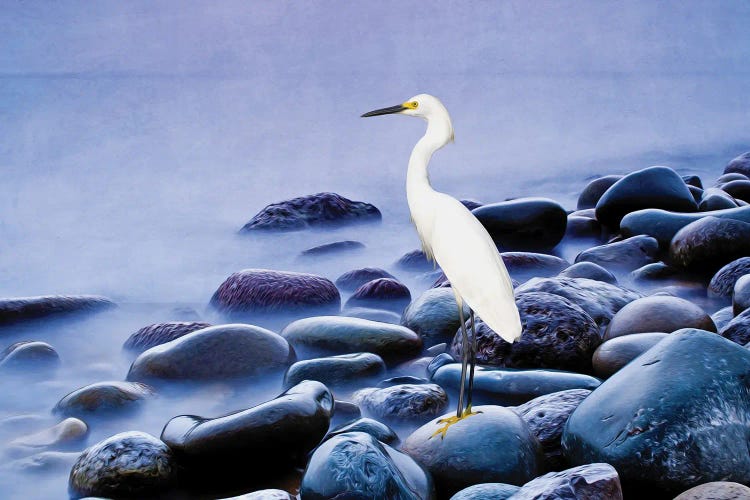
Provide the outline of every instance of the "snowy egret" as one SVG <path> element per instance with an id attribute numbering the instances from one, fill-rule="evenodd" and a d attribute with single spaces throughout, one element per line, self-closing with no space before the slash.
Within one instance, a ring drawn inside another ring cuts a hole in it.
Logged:
<path id="1" fill-rule="evenodd" d="M 484 227 L 463 204 L 446 194 L 434 190 L 430 184 L 427 167 L 433 153 L 454 139 L 454 131 L 448 111 L 435 96 L 420 94 L 399 105 L 371 111 L 361 116 L 366 117 L 391 114 L 419 117 L 427 121 L 427 131 L 414 147 L 409 160 L 406 185 L 408 204 L 425 255 L 440 266 L 451 284 L 457 302 L 462 334 L 462 366 L 457 416 L 441 420 L 448 424 L 438 432 L 444 436 L 448 426 L 471 414 L 471 399 L 476 351 L 475 311 L 488 326 L 505 340 L 512 343 L 520 337 L 522 329 L 510 277 L 496 246 Z M 463 307 L 464 302 L 470 309 L 470 322 L 473 338 L 470 347 L 466 328 Z M 468 364 L 470 368 L 466 407 L 464 409 L 464 396 Z"/>

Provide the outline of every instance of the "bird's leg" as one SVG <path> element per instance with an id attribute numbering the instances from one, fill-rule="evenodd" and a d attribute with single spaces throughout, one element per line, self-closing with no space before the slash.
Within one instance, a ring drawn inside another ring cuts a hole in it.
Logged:
<path id="1" fill-rule="evenodd" d="M 470 360 L 469 381 L 467 399 L 466 413 L 471 415 L 472 397 L 473 385 L 477 351 L 477 336 L 476 332 L 474 311 L 470 308 L 470 321 L 472 337 L 471 340 L 471 355 Z"/>
<path id="2" fill-rule="evenodd" d="M 459 419 L 463 417 L 465 386 L 466 378 L 469 354 L 469 345 L 468 338 L 463 311 L 463 304 L 459 302 L 458 306 L 462 335 L 462 366 L 460 380 L 460 385 L 459 398 L 457 412 L 457 418 Z"/>

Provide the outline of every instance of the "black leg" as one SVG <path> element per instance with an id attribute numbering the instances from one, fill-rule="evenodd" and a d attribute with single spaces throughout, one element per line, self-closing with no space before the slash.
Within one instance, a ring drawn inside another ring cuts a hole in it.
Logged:
<path id="1" fill-rule="evenodd" d="M 461 324 L 462 338 L 462 367 L 460 381 L 459 401 L 457 411 L 457 417 L 460 419 L 463 415 L 465 386 L 469 353 L 470 348 L 469 347 L 468 337 L 463 312 L 463 303 L 458 299 L 458 304 L 459 316 Z"/>
<path id="2" fill-rule="evenodd" d="M 471 412 L 473 386 L 477 349 L 477 336 L 476 332 L 474 311 L 470 309 L 470 322 L 472 335 L 471 342 L 470 373 L 469 371 L 469 382 L 467 398 L 467 408 L 468 412 Z"/>

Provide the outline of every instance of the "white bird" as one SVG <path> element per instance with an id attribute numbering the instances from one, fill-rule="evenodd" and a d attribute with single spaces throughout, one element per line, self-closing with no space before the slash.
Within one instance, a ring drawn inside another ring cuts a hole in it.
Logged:
<path id="1" fill-rule="evenodd" d="M 475 313 L 495 332 L 508 342 L 513 342 L 521 336 L 522 328 L 510 277 L 496 246 L 486 229 L 462 203 L 448 195 L 434 190 L 429 181 L 428 164 L 434 152 L 453 140 L 454 132 L 449 113 L 439 99 L 427 94 L 418 94 L 402 104 L 365 113 L 362 117 L 392 114 L 420 117 L 427 122 L 427 131 L 414 147 L 409 160 L 406 187 L 408 203 L 412 219 L 427 257 L 437 262 L 450 282 L 457 302 L 463 338 L 463 354 L 457 417 L 443 420 L 449 423 L 442 431 L 443 437 L 449 425 L 471 414 L 471 395 L 476 352 Z M 470 348 L 463 312 L 463 303 L 469 306 L 473 341 Z M 467 366 L 470 362 L 471 368 L 469 376 L 468 402 L 464 410 L 464 396 Z"/>

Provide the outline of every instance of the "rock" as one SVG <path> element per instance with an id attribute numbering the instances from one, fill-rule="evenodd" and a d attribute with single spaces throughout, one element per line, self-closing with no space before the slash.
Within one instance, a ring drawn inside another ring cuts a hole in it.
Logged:
<path id="1" fill-rule="evenodd" d="M 687 186 L 693 197 L 693 198 L 697 204 L 701 204 L 700 203 L 702 199 L 704 190 L 700 188 L 690 185 Z"/>
<path id="2" fill-rule="evenodd" d="M 425 272 L 434 270 L 436 268 L 436 264 L 428 260 L 425 254 L 422 250 L 415 250 L 405 254 L 395 262 L 395 266 L 400 269 L 411 271 L 420 271 Z"/>
<path id="3" fill-rule="evenodd" d="M 114 435 L 86 449 L 74 464 L 69 476 L 69 493 L 76 498 L 90 496 L 113 497 L 144 497 L 157 494 L 169 488 L 175 481 L 177 474 L 177 468 L 171 450 L 162 442 L 147 433 L 131 431 Z"/>
<path id="4" fill-rule="evenodd" d="M 351 422 L 362 417 L 361 411 L 358 405 L 349 401 L 334 400 L 334 412 L 331 419 L 331 426 L 336 426 Z"/>
<path id="5" fill-rule="evenodd" d="M 556 275 L 564 269 L 570 266 L 568 262 L 556 256 L 529 252 L 503 252 L 501 256 L 512 279 L 522 282 L 534 277 L 547 277 Z"/>
<path id="6" fill-rule="evenodd" d="M 285 339 L 273 332 L 256 326 L 240 324 L 225 324 L 196 331 L 165 344 L 151 348 L 139 355 L 131 365 L 127 378 L 131 380 L 189 380 L 196 381 L 248 377 L 284 369 L 294 360 L 294 352 Z"/>
<path id="7" fill-rule="evenodd" d="M 544 454 L 546 469 L 551 470 L 558 470 L 564 468 L 566 463 L 561 446 L 561 439 L 564 426 L 570 415 L 580 403 L 584 399 L 590 394 L 591 390 L 581 389 L 571 389 L 541 396 L 512 409 L 522 417 L 540 443 Z"/>
<path id="8" fill-rule="evenodd" d="M 580 210 L 584 209 L 595 208 L 602 195 L 613 185 L 624 177 L 621 175 L 609 175 L 592 180 L 583 190 L 579 196 L 577 204 L 577 209 Z"/>
<path id="9" fill-rule="evenodd" d="M 635 300 L 624 306 L 612 319 L 606 330 L 604 337 L 605 341 L 613 338 L 636 333 L 657 332 L 670 333 L 683 328 L 693 328 L 716 332 L 716 327 L 708 314 L 701 308 L 686 300 L 677 297 L 653 295 Z"/>
<path id="10" fill-rule="evenodd" d="M 430 382 L 428 379 L 407 375 L 398 376 L 389 378 L 380 381 L 377 385 L 378 388 L 386 388 L 398 385 L 407 384 L 429 384 Z"/>
<path id="11" fill-rule="evenodd" d="M 564 209 L 555 201 L 543 198 L 521 198 L 513 200 L 485 205 L 472 211 L 477 218 L 484 226 L 497 244 L 504 250 L 518 250 L 551 249 L 561 241 L 565 233 L 567 221 L 567 215 Z"/>
<path id="12" fill-rule="evenodd" d="M 744 485 L 735 482 L 721 481 L 716 481 L 702 484 L 694 487 L 678 495 L 674 500 L 745 500 L 750 499 L 750 488 Z"/>
<path id="13" fill-rule="evenodd" d="M 298 361 L 291 366 L 287 371 L 284 378 L 284 387 L 290 387 L 296 385 L 304 380 L 316 380 L 330 387 L 351 385 L 356 383 L 361 384 L 362 380 L 381 375 L 387 370 L 385 364 L 380 356 L 370 353 L 355 353 L 335 356 Z"/>
<path id="14" fill-rule="evenodd" d="M 392 324 L 400 324 L 401 320 L 401 316 L 393 311 L 388 311 L 380 309 L 375 309 L 363 307 L 355 307 L 342 310 L 342 315 L 344 316 Z"/>
<path id="15" fill-rule="evenodd" d="M 564 297 L 580 307 L 593 318 L 600 327 L 606 326 L 614 315 L 628 303 L 640 297 L 639 293 L 624 288 L 619 286 L 584 278 L 559 278 L 533 279 L 516 289 L 516 295 L 531 292 L 543 292 L 550 293 Z"/>
<path id="16" fill-rule="evenodd" d="M 19 322 L 59 316 L 76 313 L 89 313 L 98 312 L 116 307 L 115 303 L 105 297 L 94 295 L 53 295 L 49 296 L 41 296 L 0 299 L 0 326 Z"/>
<path id="17" fill-rule="evenodd" d="M 81 452 L 44 451 L 30 456 L 15 460 L 5 464 L 3 468 L 7 467 L 11 472 L 16 473 L 26 474 L 33 473 L 55 473 L 59 472 L 63 474 L 68 473 L 81 454 Z"/>
<path id="18" fill-rule="evenodd" d="M 747 202 L 750 198 L 750 180 L 734 180 L 722 185 L 721 189 L 735 199 L 739 199 Z"/>
<path id="19" fill-rule="evenodd" d="M 300 497 L 306 500 L 350 499 L 388 499 L 411 500 L 434 500 L 434 486 L 430 477 L 418 464 L 409 457 L 380 442 L 371 435 L 361 432 L 351 432 L 335 436 L 325 442 L 316 449 L 309 461 L 300 486 Z"/>
<path id="20" fill-rule="evenodd" d="M 262 269 L 247 269 L 231 275 L 221 284 L 211 299 L 211 306 L 223 313 L 231 315 L 251 315 L 262 316 L 282 313 L 305 314 L 338 312 L 340 308 L 340 295 L 334 284 L 328 279 L 310 274 L 275 271 Z"/>
<path id="21" fill-rule="evenodd" d="M 411 296 L 407 287 L 395 279 L 387 278 L 381 278 L 370 281 L 359 287 L 347 301 L 346 307 L 360 307 L 381 308 L 401 313 L 411 300 Z"/>
<path id="22" fill-rule="evenodd" d="M 446 352 L 441 354 L 437 355 L 431 359 L 426 368 L 425 372 L 431 380 L 439 368 L 446 365 L 455 363 L 455 360 L 451 354 Z"/>
<path id="23" fill-rule="evenodd" d="M 576 258 L 575 262 L 592 262 L 608 269 L 614 269 L 622 271 L 630 271 L 654 262 L 659 249 L 658 243 L 654 238 L 643 235 L 639 235 L 620 241 L 590 248 L 580 253 Z"/>
<path id="24" fill-rule="evenodd" d="M 721 297 L 732 295 L 736 281 L 742 276 L 746 274 L 750 274 L 750 257 L 743 257 L 727 264 L 717 271 L 710 281 L 708 289 L 711 294 Z"/>
<path id="25" fill-rule="evenodd" d="M 248 233 L 256 230 L 289 231 L 305 229 L 311 227 L 322 227 L 339 226 L 352 223 L 381 221 L 381 213 L 375 206 L 368 203 L 350 200 L 335 193 L 322 192 L 317 194 L 300 197 L 268 205 L 243 226 L 239 233 Z"/>
<path id="26" fill-rule="evenodd" d="M 596 219 L 587 217 L 568 215 L 566 229 L 566 237 L 595 238 L 600 238 L 602 231 L 602 226 Z"/>
<path id="27" fill-rule="evenodd" d="M 646 265 L 631 272 L 630 276 L 632 280 L 646 284 L 652 281 L 658 281 L 667 280 L 679 274 L 679 270 L 662 262 L 655 262 Z"/>
<path id="28" fill-rule="evenodd" d="M 621 369 L 626 365 L 655 345 L 669 334 L 658 332 L 649 332 L 647 333 L 634 333 L 614 338 L 605 342 L 597 348 L 593 356 L 592 360 L 594 372 L 598 377 L 605 378 L 609 377 Z"/>
<path id="29" fill-rule="evenodd" d="M 526 483 L 512 498 L 516 500 L 567 500 L 590 499 L 623 500 L 623 495 L 619 477 L 616 470 L 610 465 L 605 463 L 592 463 L 557 472 L 551 472 Z"/>
<path id="30" fill-rule="evenodd" d="M 140 329 L 129 337 L 125 342 L 123 346 L 126 350 L 140 354 L 152 347 L 166 343 L 198 330 L 210 327 L 212 324 L 200 322 L 169 322 L 167 323 L 158 323 L 149 325 Z"/>
<path id="31" fill-rule="evenodd" d="M 699 176 L 695 175 L 683 175 L 682 178 L 685 183 L 689 186 L 693 186 L 698 188 L 703 189 L 703 184 Z"/>
<path id="32" fill-rule="evenodd" d="M 53 409 L 53 413 L 71 417 L 88 418 L 93 412 L 98 414 L 120 412 L 137 408 L 143 401 L 154 394 L 152 388 L 142 383 L 134 382 L 109 381 L 91 384 L 78 389 L 64 396 Z"/>
<path id="33" fill-rule="evenodd" d="M 395 277 L 383 269 L 367 267 L 353 270 L 343 274 L 334 282 L 339 289 L 346 291 L 353 291 L 366 283 L 379 278 L 386 278 L 395 279 Z"/>
<path id="34" fill-rule="evenodd" d="M 650 208 L 669 210 L 680 212 L 696 212 L 698 207 L 690 191 L 680 176 L 673 169 L 666 167 L 656 166 L 630 173 L 611 186 L 602 196 L 596 204 L 596 219 L 605 225 L 616 229 L 625 215 L 638 210 Z"/>
<path id="35" fill-rule="evenodd" d="M 355 402 L 369 414 L 379 420 L 395 422 L 414 422 L 421 423 L 442 414 L 448 406 L 448 397 L 444 390 L 438 385 L 432 384 L 402 384 L 384 388 L 370 388 L 362 389 L 354 393 L 353 398 Z"/>
<path id="36" fill-rule="evenodd" d="M 720 186 L 728 182 L 735 180 L 748 180 L 749 177 L 740 173 L 735 172 L 731 173 L 726 173 L 722 175 L 717 178 L 714 184 L 716 186 Z"/>
<path id="37" fill-rule="evenodd" d="M 299 353 L 307 352 L 327 355 L 357 352 L 369 352 L 380 355 L 386 362 L 410 357 L 419 353 L 422 346 L 421 338 L 406 327 L 356 318 L 328 316 L 322 316 L 302 319 L 291 323 L 280 333 Z"/>
<path id="38" fill-rule="evenodd" d="M 479 202 L 475 200 L 465 199 L 460 200 L 460 202 L 470 211 L 476 208 L 483 206 L 483 203 Z"/>
<path id="39" fill-rule="evenodd" d="M 19 456 L 31 455 L 38 452 L 51 449 L 67 447 L 78 443 L 88 434 L 88 426 L 82 420 L 75 418 L 67 418 L 50 428 L 44 429 L 31 434 L 19 437 L 9 442 L 7 450 L 14 455 Z"/>
<path id="40" fill-rule="evenodd" d="M 746 176 L 750 176 L 750 151 L 742 154 L 730 161 L 727 165 L 724 170 L 724 174 L 734 173 L 738 173 Z"/>
<path id="41" fill-rule="evenodd" d="M 300 257 L 319 257 L 337 255 L 343 253 L 361 250 L 365 248 L 365 245 L 356 241 L 347 240 L 343 241 L 339 241 L 312 247 L 301 252 Z"/>
<path id="42" fill-rule="evenodd" d="M 413 301 L 405 310 L 401 319 L 401 324 L 418 334 L 422 339 L 425 345 L 429 346 L 443 342 L 450 342 L 460 326 L 459 314 L 454 292 L 449 288 L 434 288 L 427 290 Z M 468 318 L 470 313 L 468 306 L 464 305 L 464 317 Z"/>
<path id="43" fill-rule="evenodd" d="M 720 335 L 740 345 L 744 345 L 750 342 L 750 310 L 745 310 L 740 314 L 733 318 L 720 332 Z"/>
<path id="44" fill-rule="evenodd" d="M 450 500 L 483 500 L 487 499 L 498 500 L 505 500 L 511 498 L 520 488 L 516 486 L 503 483 L 480 483 L 461 490 L 451 497 Z"/>
<path id="45" fill-rule="evenodd" d="M 750 274 L 742 276 L 736 281 L 732 298 L 733 302 L 733 312 L 736 316 L 750 307 Z M 2 362 L 0 362 L 1 367 Z"/>
<path id="46" fill-rule="evenodd" d="M 718 331 L 723 330 L 728 323 L 734 318 L 733 308 L 732 306 L 728 306 L 717 311 L 711 316 L 712 320 L 716 326 Z"/>
<path id="47" fill-rule="evenodd" d="M 699 204 L 699 211 L 703 212 L 710 211 L 728 209 L 738 207 L 732 196 L 721 189 L 717 188 L 707 188 L 704 192 Z"/>
<path id="48" fill-rule="evenodd" d="M 244 480 L 256 479 L 271 471 L 276 471 L 282 467 L 298 464 L 318 444 L 328 431 L 334 404 L 332 393 L 321 382 L 305 381 L 291 388 L 276 398 L 251 408 L 235 412 L 216 418 L 183 415 L 172 418 L 164 427 L 161 438 L 181 461 L 192 470 L 209 477 L 215 474 L 230 480 L 240 477 Z M 247 460 L 252 460 L 253 468 L 247 468 Z M 251 457 L 262 457 L 261 461 Z"/>
<path id="49" fill-rule="evenodd" d="M 477 343 L 477 363 L 482 364 L 515 368 L 548 368 L 584 372 L 591 372 L 591 356 L 601 341 L 598 327 L 594 320 L 581 308 L 562 296 L 541 292 L 523 292 L 516 297 L 516 304 L 519 310 L 522 328 L 521 338 L 511 344 L 504 340 L 479 318 L 476 323 Z M 451 347 L 451 354 L 457 359 L 461 359 L 463 353 L 462 334 L 459 329 L 454 338 Z M 466 326 L 470 341 L 473 337 L 469 320 Z"/>
<path id="50" fill-rule="evenodd" d="M 224 499 L 222 500 L 296 500 L 297 497 L 285 491 L 276 489 L 264 489 L 238 496 Z"/>
<path id="51" fill-rule="evenodd" d="M 562 443 L 567 458 L 574 464 L 605 462 L 616 468 L 627 491 L 648 491 L 651 497 L 658 496 L 657 492 L 675 493 L 704 482 L 716 480 L 750 481 L 750 455 L 747 451 L 746 437 L 750 428 L 750 394 L 747 390 L 747 374 L 750 369 L 750 352 L 712 333 L 698 330 L 685 330 L 672 334 L 612 376 L 582 402 L 569 419 L 564 431 Z"/>
<path id="52" fill-rule="evenodd" d="M 52 346 L 46 342 L 36 341 L 22 341 L 9 345 L 0 355 L 0 372 L 6 372 L 27 371 L 29 375 L 46 375 L 60 366 L 60 359 L 58 354 Z"/>
<path id="53" fill-rule="evenodd" d="M 323 440 L 327 440 L 335 436 L 351 432 L 363 432 L 369 434 L 379 441 L 385 444 L 396 444 L 399 440 L 397 434 L 388 426 L 376 420 L 369 418 L 360 418 L 356 420 L 348 422 L 332 429 Z"/>
<path id="54" fill-rule="evenodd" d="M 477 404 L 519 405 L 543 395 L 570 389 L 582 389 L 593 390 L 602 383 L 596 378 L 583 374 L 553 370 L 519 370 L 487 367 L 478 365 L 475 369 L 473 400 Z M 436 369 L 430 380 L 457 395 L 458 392 L 461 367 L 460 363 L 451 363 Z"/>
<path id="55" fill-rule="evenodd" d="M 473 409 L 475 413 L 458 421 L 447 427 L 440 420 L 453 414 L 437 418 L 417 429 L 402 443 L 402 450 L 429 471 L 433 475 L 440 496 L 447 496 L 474 484 L 490 482 L 498 482 L 520 485 L 537 476 L 542 469 L 542 458 L 539 444 L 524 421 L 514 411 L 498 406 L 478 406 Z"/>
<path id="56" fill-rule="evenodd" d="M 709 216 L 689 224 L 680 230 L 674 237 L 670 245 L 670 258 L 679 266 L 690 269 L 714 271 L 736 259 L 750 255 L 750 223 L 729 219 L 721 219 Z"/>
<path id="57" fill-rule="evenodd" d="M 558 275 L 558 277 L 569 278 L 584 278 L 617 285 L 617 278 L 605 268 L 593 262 L 583 261 L 575 264 L 561 271 Z"/>

